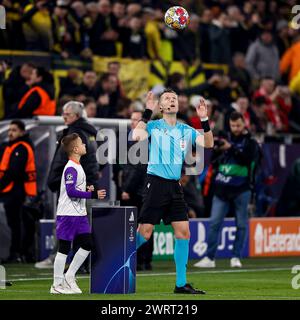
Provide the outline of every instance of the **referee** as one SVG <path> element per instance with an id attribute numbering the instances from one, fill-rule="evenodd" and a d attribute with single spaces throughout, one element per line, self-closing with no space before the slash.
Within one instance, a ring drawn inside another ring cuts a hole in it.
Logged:
<path id="1" fill-rule="evenodd" d="M 154 95 L 151 91 L 147 94 L 146 101 L 146 108 L 142 118 L 133 132 L 133 140 L 143 140 L 148 138 L 150 143 L 149 152 L 149 157 L 145 187 L 137 234 L 137 249 L 149 239 L 153 231 L 154 225 L 160 224 L 161 218 L 165 224 L 171 224 L 174 230 L 175 238 L 175 246 L 174 257 L 176 268 L 176 285 L 173 293 L 186 294 L 205 294 L 205 291 L 194 289 L 186 280 L 186 268 L 188 260 L 190 231 L 187 210 L 187 206 L 184 200 L 182 187 L 179 182 L 181 175 L 182 166 L 188 149 L 187 145 L 196 144 L 208 148 L 213 148 L 213 135 L 209 126 L 207 112 L 207 107 L 204 99 L 200 99 L 199 104 L 196 109 L 201 121 L 204 135 L 200 133 L 188 125 L 177 122 L 178 102 L 178 98 L 177 93 L 170 89 L 166 89 L 159 97 L 158 101 L 154 99 Z M 159 120 L 150 121 L 153 112 L 158 106 L 163 114 L 163 118 Z"/>

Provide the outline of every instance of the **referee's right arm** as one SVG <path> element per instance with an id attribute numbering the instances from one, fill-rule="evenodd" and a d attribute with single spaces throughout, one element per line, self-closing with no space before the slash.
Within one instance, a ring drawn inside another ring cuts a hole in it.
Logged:
<path id="1" fill-rule="evenodd" d="M 154 110 L 157 106 L 159 101 L 155 100 L 153 92 L 149 91 L 147 95 L 146 100 L 146 108 L 141 119 L 136 127 L 133 131 L 133 135 L 132 136 L 134 141 L 139 141 L 144 140 L 148 138 L 148 133 L 146 129 L 147 123 L 151 118 L 152 114 Z"/>

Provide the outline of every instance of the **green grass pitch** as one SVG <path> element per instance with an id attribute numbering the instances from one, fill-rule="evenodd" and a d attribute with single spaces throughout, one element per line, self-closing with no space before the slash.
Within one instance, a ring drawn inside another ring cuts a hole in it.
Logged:
<path id="1" fill-rule="evenodd" d="M 213 269 L 199 269 L 192 266 L 195 261 L 190 260 L 188 267 L 188 280 L 196 287 L 207 291 L 207 295 L 176 295 L 172 293 L 174 288 L 175 278 L 175 267 L 173 261 L 157 261 L 153 262 L 153 271 L 149 272 L 139 272 L 137 275 L 136 290 L 135 294 L 114 295 L 108 294 L 89 294 L 89 276 L 78 276 L 78 283 L 84 293 L 80 295 L 51 295 L 49 291 L 52 280 L 52 269 L 40 270 L 36 269 L 31 265 L 23 265 L 9 264 L 5 265 L 7 275 L 7 279 L 13 281 L 13 286 L 0 290 L 0 300 L 15 300 L 19 299 L 24 300 L 174 300 L 178 299 L 183 300 L 215 300 L 219 299 L 226 300 L 267 300 L 271 299 L 282 300 L 300 300 L 300 289 L 297 290 L 292 288 L 292 280 L 295 275 L 291 271 L 293 266 L 300 265 L 300 257 L 296 258 L 265 258 L 247 259 L 243 260 L 243 269 L 233 269 L 229 267 L 229 260 L 217 260 L 217 268 Z"/>

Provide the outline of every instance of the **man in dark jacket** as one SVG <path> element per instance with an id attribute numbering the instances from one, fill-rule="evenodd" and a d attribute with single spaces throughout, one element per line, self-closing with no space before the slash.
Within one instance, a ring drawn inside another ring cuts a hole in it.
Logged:
<path id="1" fill-rule="evenodd" d="M 64 128 L 62 136 L 58 140 L 55 154 L 52 162 L 48 179 L 48 186 L 52 192 L 59 192 L 62 172 L 64 167 L 68 160 L 67 156 L 61 147 L 60 143 L 63 137 L 72 133 L 77 133 L 80 137 L 86 146 L 87 153 L 81 159 L 81 164 L 85 172 L 87 180 L 87 185 L 91 185 L 98 186 L 98 178 L 99 166 L 96 159 L 96 154 L 97 146 L 96 139 L 97 131 L 93 126 L 82 117 L 84 106 L 81 102 L 71 101 L 63 106 L 63 116 L 65 124 L 69 127 L 65 129 Z"/>
<path id="2" fill-rule="evenodd" d="M 116 17 L 112 14 L 111 9 L 111 5 L 109 0 L 100 0 L 98 3 L 98 16 L 95 22 L 90 30 L 90 46 L 92 50 L 95 55 L 106 56 L 116 56 L 116 41 L 119 35 L 117 31 L 118 29 L 117 21 Z"/>
<path id="3" fill-rule="evenodd" d="M 216 143 L 217 148 L 214 152 L 213 162 L 217 169 L 214 184 L 214 193 L 208 235 L 208 241 L 207 256 L 195 264 L 194 266 L 202 268 L 215 268 L 215 257 L 218 245 L 218 241 L 223 221 L 229 210 L 231 205 L 234 207 L 236 216 L 236 224 L 237 230 L 233 250 L 232 258 L 230 262 L 231 267 L 242 267 L 240 260 L 246 238 L 248 215 L 248 206 L 250 199 L 254 173 L 256 165 L 259 161 L 260 155 L 259 147 L 257 143 L 245 129 L 245 122 L 242 114 L 233 111 L 230 117 L 230 132 L 227 138 L 222 138 L 219 143 Z"/>
<path id="4" fill-rule="evenodd" d="M 4 205 L 7 221 L 11 231 L 11 240 L 10 255 L 7 261 L 14 262 L 22 262 L 21 256 L 27 254 L 27 248 L 22 247 L 22 209 L 26 196 L 33 197 L 37 195 L 36 170 L 33 145 L 28 135 L 25 131 L 25 124 L 19 120 L 15 120 L 10 123 L 8 131 L 8 142 L 4 143 L 0 146 L 0 201 L 4 203 Z"/>

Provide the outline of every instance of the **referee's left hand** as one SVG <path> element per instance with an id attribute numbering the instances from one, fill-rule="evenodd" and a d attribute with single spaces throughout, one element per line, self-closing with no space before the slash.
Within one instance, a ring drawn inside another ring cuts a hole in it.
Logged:
<path id="1" fill-rule="evenodd" d="M 204 98 L 200 98 L 200 100 L 198 106 L 196 108 L 197 113 L 201 120 L 202 119 L 208 117 L 208 115 L 207 106 Z"/>

